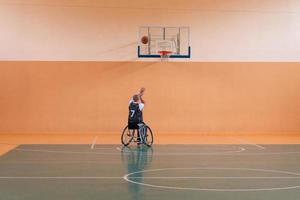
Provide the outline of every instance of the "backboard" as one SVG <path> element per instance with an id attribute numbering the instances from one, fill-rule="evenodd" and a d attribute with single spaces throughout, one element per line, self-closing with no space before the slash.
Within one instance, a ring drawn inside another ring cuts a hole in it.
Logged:
<path id="1" fill-rule="evenodd" d="M 191 58 L 190 36 L 189 27 L 162 27 L 148 26 L 144 26 L 139 28 L 138 49 L 138 58 L 157 58 L 161 57 L 159 51 L 168 51 L 172 52 L 169 57 L 172 58 Z M 148 40 L 144 40 L 146 36 Z"/>

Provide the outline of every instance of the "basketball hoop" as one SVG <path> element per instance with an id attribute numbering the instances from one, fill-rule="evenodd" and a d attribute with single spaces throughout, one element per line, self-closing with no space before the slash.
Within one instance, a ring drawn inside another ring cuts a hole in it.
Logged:
<path id="1" fill-rule="evenodd" d="M 162 50 L 157 52 L 160 54 L 161 60 L 162 61 L 168 61 L 169 58 L 172 53 L 172 51 Z"/>

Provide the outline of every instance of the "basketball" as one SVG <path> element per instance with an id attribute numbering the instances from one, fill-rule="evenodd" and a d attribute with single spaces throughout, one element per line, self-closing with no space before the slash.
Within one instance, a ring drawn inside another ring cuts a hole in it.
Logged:
<path id="1" fill-rule="evenodd" d="M 141 39 L 141 41 L 143 44 L 147 44 L 149 40 L 147 36 L 143 36 Z"/>

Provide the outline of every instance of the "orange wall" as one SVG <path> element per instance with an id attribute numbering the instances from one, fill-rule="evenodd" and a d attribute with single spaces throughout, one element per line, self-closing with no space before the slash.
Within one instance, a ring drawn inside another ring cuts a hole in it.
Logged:
<path id="1" fill-rule="evenodd" d="M 172 62 L 166 63 L 152 62 L 13 62 L 0 62 L 0 133 L 21 132 L 43 132 L 47 133 L 70 132 L 118 132 L 126 122 L 127 114 L 127 104 L 130 97 L 140 86 L 145 86 L 147 90 L 145 96 L 147 103 L 145 110 L 145 120 L 158 132 L 223 132 L 227 131 L 242 132 L 293 132 L 300 131 L 300 63 L 195 63 Z"/>

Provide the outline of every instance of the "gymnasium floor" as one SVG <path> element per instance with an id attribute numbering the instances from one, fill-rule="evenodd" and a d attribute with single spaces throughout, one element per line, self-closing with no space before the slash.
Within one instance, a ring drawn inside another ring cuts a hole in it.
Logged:
<path id="1" fill-rule="evenodd" d="M 182 142 L 187 144 L 162 144 L 168 139 L 167 135 L 157 137 L 160 142 L 151 148 L 143 147 L 137 148 L 135 144 L 128 148 L 124 148 L 118 144 L 105 144 L 109 139 L 99 135 L 73 135 L 73 141 L 70 136 L 51 136 L 23 135 L 23 143 L 20 135 L 1 135 L 2 148 L 7 150 L 0 158 L 0 199 L 10 200 L 23 199 L 62 199 L 66 200 L 93 199 L 198 199 L 230 200 L 234 199 L 253 200 L 300 200 L 300 151 L 299 138 L 296 134 L 286 138 L 279 135 L 269 136 L 269 140 L 263 137 L 256 137 L 249 135 L 240 136 L 234 135 L 227 136 L 209 135 L 203 135 L 201 140 L 197 140 L 199 144 L 189 144 L 187 140 Z M 181 136 L 177 135 L 177 141 Z"/>

